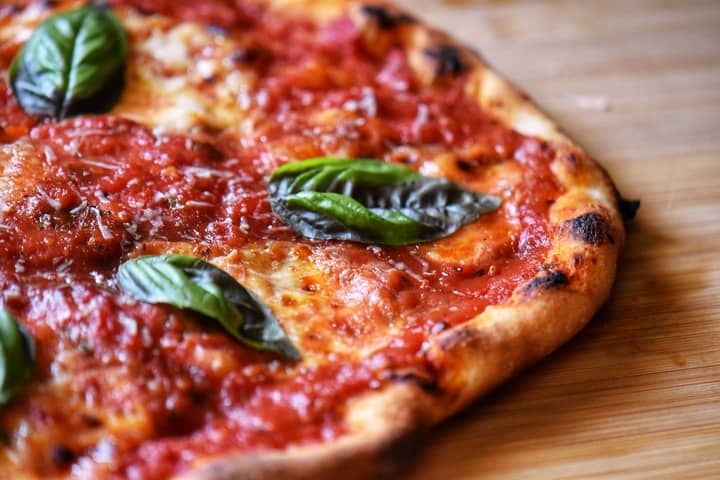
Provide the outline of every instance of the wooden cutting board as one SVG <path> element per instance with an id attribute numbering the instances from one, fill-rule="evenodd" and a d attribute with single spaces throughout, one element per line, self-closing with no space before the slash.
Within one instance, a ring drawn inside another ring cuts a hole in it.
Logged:
<path id="1" fill-rule="evenodd" d="M 638 217 L 632 222 L 615 289 L 607 304 L 586 329 L 563 348 L 435 431 L 404 477 L 413 480 L 456 479 L 591 479 L 720 479 L 720 1 L 621 0 L 603 1 L 473 1 L 401 0 L 403 4 L 430 23 L 448 31 L 482 52 L 486 59 L 532 97 L 577 141 L 606 167 L 625 196 L 643 201 Z"/>

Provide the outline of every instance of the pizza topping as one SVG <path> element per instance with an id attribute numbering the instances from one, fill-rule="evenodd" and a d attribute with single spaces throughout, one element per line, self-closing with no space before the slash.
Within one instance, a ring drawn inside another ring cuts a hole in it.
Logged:
<path id="1" fill-rule="evenodd" d="M 361 8 L 361 12 L 365 15 L 375 20 L 381 29 L 392 29 L 401 24 L 413 23 L 415 20 L 410 16 L 404 13 L 399 13 L 391 11 L 387 7 L 378 5 L 363 5 Z"/>
<path id="2" fill-rule="evenodd" d="M 15 58 L 9 70 L 9 77 L 16 99 L 27 113 L 49 116 L 58 119 L 83 113 L 107 111 L 118 99 L 123 86 L 126 63 L 127 41 L 121 25 L 112 13 L 102 8 L 91 5 L 49 17 L 39 26 Z"/>
<path id="3" fill-rule="evenodd" d="M 297 349 L 291 344 L 271 310 L 231 276 L 222 270 L 198 258 L 176 254 L 167 254 L 159 256 L 144 256 L 126 262 L 120 266 L 117 277 L 119 287 L 139 300 L 150 303 L 168 304 L 181 308 L 191 310 L 217 320 L 233 337 L 254 348 L 277 352 L 292 360 L 300 360 L 300 355 Z"/>
<path id="4" fill-rule="evenodd" d="M 33 339 L 23 326 L 19 324 L 11 314 L 6 309 L 0 309 L 0 404 L 7 403 L 21 388 L 29 376 L 35 359 L 34 344 Z"/>
<path id="5" fill-rule="evenodd" d="M 474 220 L 481 214 L 496 210 L 500 205 L 500 198 L 466 190 L 447 180 L 422 176 L 411 168 L 370 159 L 359 159 L 322 157 L 289 164 L 274 170 L 269 183 L 270 201 L 274 212 L 297 233 L 313 239 L 335 239 L 392 245 L 402 245 L 427 241 L 447 236 Z"/>

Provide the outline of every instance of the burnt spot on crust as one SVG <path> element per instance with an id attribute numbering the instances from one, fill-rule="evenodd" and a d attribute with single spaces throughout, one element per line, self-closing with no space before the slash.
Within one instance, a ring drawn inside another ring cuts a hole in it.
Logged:
<path id="1" fill-rule="evenodd" d="M 560 150 L 556 152 L 557 156 L 556 157 L 568 171 L 571 176 L 579 176 L 583 175 L 583 167 L 587 162 L 586 157 L 582 153 L 575 151 L 568 151 Z"/>
<path id="2" fill-rule="evenodd" d="M 390 30 L 402 24 L 414 23 L 415 19 L 407 14 L 394 12 L 385 7 L 377 5 L 365 5 L 361 7 L 361 12 L 368 17 L 374 20 L 381 29 Z"/>
<path id="3" fill-rule="evenodd" d="M 566 274 L 559 270 L 549 270 L 544 275 L 533 278 L 523 289 L 523 293 L 526 295 L 530 295 L 539 290 L 547 290 L 556 289 L 567 285 L 569 280 Z"/>
<path id="4" fill-rule="evenodd" d="M 483 157 L 468 157 L 458 158 L 455 162 L 457 169 L 467 174 L 472 174 L 476 172 L 478 168 L 485 167 L 494 164 L 499 163 L 497 159 L 489 156 Z"/>
<path id="5" fill-rule="evenodd" d="M 502 158 L 497 153 L 489 151 L 486 149 L 474 149 L 474 151 L 468 151 L 458 154 L 455 163 L 457 169 L 465 173 L 471 174 L 475 172 L 478 168 L 502 162 Z"/>
<path id="6" fill-rule="evenodd" d="M 469 68 L 463 60 L 461 51 L 457 47 L 450 45 L 438 45 L 440 46 L 429 47 L 424 50 L 424 54 L 430 58 L 435 64 L 434 68 L 435 76 L 440 77 L 448 75 L 453 76 L 457 76 L 465 71 Z"/>
<path id="7" fill-rule="evenodd" d="M 392 381 L 398 383 L 412 383 L 427 393 L 433 395 L 438 395 L 442 393 L 436 379 L 420 375 L 414 372 L 410 372 L 390 371 L 387 378 Z"/>
<path id="8" fill-rule="evenodd" d="M 591 245 L 601 245 L 607 243 L 614 244 L 614 239 L 611 234 L 611 227 L 606 217 L 600 213 L 594 212 L 589 212 L 567 221 L 565 225 L 573 239 L 585 242 Z"/>

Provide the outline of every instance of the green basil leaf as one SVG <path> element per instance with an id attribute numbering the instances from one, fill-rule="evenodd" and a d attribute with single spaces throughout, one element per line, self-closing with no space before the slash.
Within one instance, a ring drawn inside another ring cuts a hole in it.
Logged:
<path id="1" fill-rule="evenodd" d="M 109 110 L 119 98 L 123 88 L 128 46 L 125 33 L 113 13 L 101 6 L 90 5 L 51 16 L 39 25 L 14 59 L 9 70 L 9 79 L 15 97 L 24 110 L 30 113 L 50 116 L 59 119 L 83 113 L 99 113 Z"/>
<path id="2" fill-rule="evenodd" d="M 117 279 L 119 288 L 142 302 L 168 304 L 179 308 L 191 310 L 216 320 L 236 339 L 254 348 L 273 351 L 293 360 L 300 360 L 300 354 L 294 345 L 290 342 L 270 308 L 253 295 L 226 272 L 198 258 L 179 254 L 168 254 L 157 256 L 142 256 L 123 263 L 118 270 Z"/>
<path id="3" fill-rule="evenodd" d="M 403 245 L 438 239 L 453 233 L 482 214 L 496 210 L 502 204 L 499 197 L 467 190 L 445 179 L 426 177 L 407 167 L 372 159 L 359 159 L 322 157 L 287 164 L 273 171 L 268 184 L 269 198 L 273 212 L 297 233 L 312 239 L 334 239 L 391 245 Z"/>
<path id="4" fill-rule="evenodd" d="M 32 370 L 35 359 L 35 348 L 33 338 L 21 324 L 5 309 L 0 309 L 0 404 L 7 403 L 24 385 Z"/>

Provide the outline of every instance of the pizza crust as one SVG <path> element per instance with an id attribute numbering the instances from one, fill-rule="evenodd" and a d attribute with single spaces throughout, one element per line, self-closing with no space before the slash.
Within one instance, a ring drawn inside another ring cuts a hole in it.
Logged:
<path id="1" fill-rule="evenodd" d="M 342 478 L 346 480 L 359 480 L 369 478 L 382 478 L 392 474 L 408 460 L 427 428 L 440 420 L 434 417 L 438 411 L 433 398 L 416 385 L 409 383 L 397 383 L 380 392 L 368 394 L 354 401 L 349 407 L 346 418 L 351 433 L 331 443 L 291 448 L 284 451 L 273 451 L 205 459 L 197 465 L 196 469 L 178 478 L 182 480 L 258 480 L 274 478 L 305 480 L 329 478 Z"/>
<path id="2" fill-rule="evenodd" d="M 410 15 L 387 3 L 374 2 L 369 4 L 338 0 L 302 2 L 307 6 L 321 5 L 322 14 L 315 18 L 327 18 L 327 12 L 350 7 L 353 18 L 371 38 L 379 38 L 378 24 L 362 9 L 368 5 L 385 12 L 380 14 L 399 19 L 396 34 L 404 41 L 411 63 L 424 82 L 442 81 L 425 50 L 452 47 L 472 71 L 466 93 L 502 123 L 525 135 L 537 137 L 551 143 L 558 153 L 550 168 L 566 192 L 555 201 L 550 213 L 550 221 L 554 231 L 551 248 L 544 266 L 533 279 L 517 287 L 508 303 L 489 307 L 475 318 L 428 339 L 424 353 L 438 375 L 432 392 L 412 380 L 391 384 L 382 391 L 371 393 L 349 405 L 346 417 L 350 432 L 333 443 L 291 448 L 285 451 L 256 453 L 205 459 L 181 479 L 311 479 L 341 477 L 345 479 L 375 478 L 393 472 L 402 462 L 403 452 L 416 443 L 424 431 L 455 413 L 517 372 L 551 352 L 578 332 L 607 299 L 613 284 L 618 256 L 625 237 L 623 221 L 619 211 L 621 200 L 608 175 L 579 147 L 573 144 L 547 116 L 523 93 L 495 72 L 475 53 L 460 45 L 446 35 L 411 19 Z M 269 3 L 281 6 L 290 2 L 276 0 Z"/>

